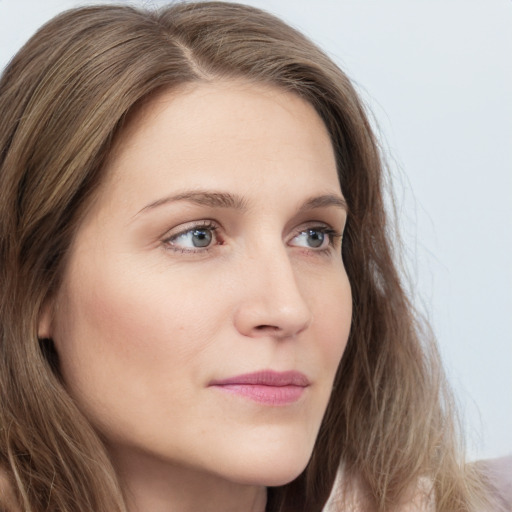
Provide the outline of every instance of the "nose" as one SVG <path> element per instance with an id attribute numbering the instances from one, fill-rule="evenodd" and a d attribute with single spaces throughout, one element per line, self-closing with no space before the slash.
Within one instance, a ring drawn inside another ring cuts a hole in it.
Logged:
<path id="1" fill-rule="evenodd" d="M 300 290 L 292 263 L 285 247 L 281 246 L 277 251 L 262 251 L 245 259 L 241 267 L 243 285 L 240 294 L 234 320 L 235 326 L 240 333 L 249 337 L 270 337 L 282 339 L 293 337 L 307 329 L 311 321 L 311 311 Z"/>

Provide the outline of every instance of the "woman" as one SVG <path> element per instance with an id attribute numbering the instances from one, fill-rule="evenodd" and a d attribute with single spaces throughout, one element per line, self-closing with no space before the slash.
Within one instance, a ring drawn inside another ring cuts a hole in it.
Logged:
<path id="1" fill-rule="evenodd" d="M 22 510 L 146 511 L 175 510 L 321 511 L 335 486 L 330 505 L 334 510 L 474 510 L 492 506 L 476 470 L 462 466 L 451 403 L 433 341 L 413 313 L 394 266 L 382 195 L 382 172 L 378 149 L 361 104 L 346 76 L 317 48 L 296 31 L 264 12 L 234 3 L 179 4 L 154 14 L 127 7 L 92 7 L 66 12 L 41 29 L 14 58 L 0 81 L 1 343 L 1 462 L 5 507 Z"/>

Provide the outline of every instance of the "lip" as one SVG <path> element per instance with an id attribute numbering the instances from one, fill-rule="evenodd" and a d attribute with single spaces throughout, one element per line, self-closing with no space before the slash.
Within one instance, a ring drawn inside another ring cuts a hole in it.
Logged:
<path id="1" fill-rule="evenodd" d="M 295 371 L 278 372 L 271 370 L 265 370 L 212 381 L 209 386 L 214 387 L 226 392 L 235 394 L 259 403 L 271 406 L 282 406 L 291 404 L 297 402 L 301 397 L 306 389 L 310 384 L 309 380 L 303 373 Z"/>

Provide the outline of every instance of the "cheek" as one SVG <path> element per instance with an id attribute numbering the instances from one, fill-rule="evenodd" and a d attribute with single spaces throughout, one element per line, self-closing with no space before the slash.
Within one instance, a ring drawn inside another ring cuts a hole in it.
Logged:
<path id="1" fill-rule="evenodd" d="M 323 327 L 322 334 L 319 339 L 323 340 L 321 345 L 322 355 L 322 361 L 318 364 L 325 376 L 329 376 L 327 381 L 328 389 L 325 396 L 324 409 L 327 405 L 327 402 L 331 394 L 337 370 L 346 348 L 350 331 L 352 315 L 352 300 L 350 287 L 347 279 L 343 279 L 342 286 L 332 290 L 331 296 L 325 299 L 322 303 L 319 309 L 320 313 L 320 323 Z"/>
<path id="2" fill-rule="evenodd" d="M 314 315 L 316 328 L 320 330 L 322 334 L 317 337 L 320 341 L 326 362 L 330 368 L 333 366 L 337 367 L 345 349 L 347 343 L 351 325 L 352 315 L 352 297 L 350 285 L 346 274 L 342 272 L 323 284 L 320 291 L 315 295 L 311 293 L 314 303 Z"/>
<path id="3" fill-rule="evenodd" d="M 73 273 L 61 291 L 57 304 L 54 338 L 59 355 L 63 377 L 68 389 L 90 416 L 105 422 L 115 417 L 115 411 L 132 410 L 134 402 L 147 400 L 148 396 L 157 397 L 166 390 L 166 398 L 187 396 L 187 389 L 174 393 L 187 376 L 189 381 L 194 380 L 200 372 L 203 351 L 210 341 L 216 326 L 212 317 L 208 317 L 193 297 L 173 292 L 172 285 L 161 276 L 141 273 L 134 275 L 123 271 L 123 266 L 118 264 L 117 268 L 103 268 L 102 272 L 87 272 L 87 268 Z"/>
<path id="4" fill-rule="evenodd" d="M 71 278 L 69 283 L 60 296 L 57 329 L 62 340 L 62 353 L 71 350 L 86 352 L 101 351 L 114 351 L 118 357 L 125 359 L 133 357 L 158 357 L 158 347 L 165 351 L 171 343 L 175 353 L 185 356 L 193 349 L 193 344 L 177 345 L 175 341 L 187 330 L 192 339 L 205 329 L 205 316 L 198 313 L 197 297 L 189 297 L 185 294 L 176 292 L 180 287 L 179 283 L 171 282 L 163 276 L 140 272 L 136 275 L 130 277 L 130 272 L 122 272 L 126 266 L 106 269 L 102 272 L 77 272 L 83 279 Z"/>
<path id="5" fill-rule="evenodd" d="M 301 273 L 306 276 L 302 282 L 303 296 L 308 298 L 312 314 L 312 321 L 309 334 L 304 340 L 301 363 L 314 369 L 314 374 L 317 378 L 318 392 L 316 404 L 318 417 L 322 416 L 332 391 L 332 387 L 336 373 L 346 347 L 351 326 L 352 312 L 352 298 L 350 285 L 343 267 L 334 267 L 331 272 L 327 272 L 323 275 L 311 275 L 307 273 Z"/>

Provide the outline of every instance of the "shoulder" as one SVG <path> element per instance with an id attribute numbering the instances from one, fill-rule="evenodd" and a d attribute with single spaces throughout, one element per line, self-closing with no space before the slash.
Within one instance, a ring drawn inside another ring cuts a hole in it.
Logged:
<path id="1" fill-rule="evenodd" d="M 375 510 L 370 505 L 363 487 L 355 480 L 348 486 L 344 485 L 343 480 L 343 475 L 339 473 L 332 492 L 323 512 L 367 512 Z M 394 512 L 434 512 L 436 510 L 431 478 L 421 477 L 404 496 L 399 504 L 394 508 Z"/>
<path id="2" fill-rule="evenodd" d="M 6 471 L 0 466 L 0 512 L 19 512 L 20 510 L 16 503 L 16 501 L 11 482 L 8 476 Z"/>
<path id="3" fill-rule="evenodd" d="M 398 509 L 398 512 L 435 512 L 436 508 L 433 487 L 433 483 L 431 479 L 427 477 L 420 477 L 416 485 L 411 489 L 406 498 Z"/>
<path id="4" fill-rule="evenodd" d="M 489 460 L 478 461 L 476 464 L 480 470 L 484 475 L 497 499 L 506 507 L 505 510 L 512 510 L 512 455 L 508 456 Z"/>

